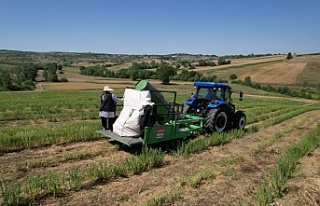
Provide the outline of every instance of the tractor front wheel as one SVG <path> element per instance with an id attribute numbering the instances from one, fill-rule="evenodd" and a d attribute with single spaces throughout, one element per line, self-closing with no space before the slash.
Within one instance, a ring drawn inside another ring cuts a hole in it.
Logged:
<path id="1" fill-rule="evenodd" d="M 205 129 L 207 133 L 220 132 L 218 133 L 223 132 L 227 130 L 229 123 L 229 119 L 227 109 L 223 108 L 219 108 L 217 109 L 211 109 L 208 113 L 205 118 Z"/>
<path id="2" fill-rule="evenodd" d="M 244 129 L 246 124 L 246 118 L 245 114 L 241 111 L 237 111 L 234 115 L 233 124 L 233 128 L 236 129 Z"/>

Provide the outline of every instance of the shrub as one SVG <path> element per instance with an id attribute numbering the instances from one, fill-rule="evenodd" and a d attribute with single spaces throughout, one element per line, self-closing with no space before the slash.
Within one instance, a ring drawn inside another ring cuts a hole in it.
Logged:
<path id="1" fill-rule="evenodd" d="M 230 80 L 234 80 L 237 79 L 237 75 L 235 74 L 231 74 L 229 77 Z"/>
<path id="2" fill-rule="evenodd" d="M 69 81 L 65 78 L 61 78 L 60 81 L 61 82 L 67 82 Z"/>
<path id="3" fill-rule="evenodd" d="M 223 57 L 219 57 L 218 60 L 218 65 L 231 64 L 231 60 L 228 60 Z"/>

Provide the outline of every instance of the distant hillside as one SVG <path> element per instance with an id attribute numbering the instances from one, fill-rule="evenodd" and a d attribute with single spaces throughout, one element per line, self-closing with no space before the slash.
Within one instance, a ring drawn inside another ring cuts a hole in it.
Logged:
<path id="1" fill-rule="evenodd" d="M 319 82 L 320 76 L 320 54 L 294 55 L 293 59 L 287 61 L 286 55 L 280 54 L 256 54 L 258 55 L 251 54 L 246 56 L 240 55 L 233 55 L 223 57 L 230 61 L 230 64 L 218 65 L 218 56 L 214 55 L 210 55 L 178 53 L 163 55 L 140 55 L 118 54 L 86 53 L 62 52 L 34 52 L 6 50 L 0 50 L 0 69 L 12 68 L 22 63 L 33 63 L 37 64 L 54 63 L 61 65 L 64 69 L 68 68 L 71 71 L 79 71 L 79 67 L 102 66 L 109 70 L 114 71 L 125 68 L 129 68 L 135 62 L 144 62 L 148 63 L 153 62 L 165 62 L 180 70 L 195 71 L 207 75 L 215 75 L 218 79 L 229 80 L 230 75 L 235 74 L 239 80 L 243 80 L 249 75 L 252 81 L 257 83 L 279 85 L 299 85 L 306 84 L 312 87 L 316 87 Z"/>

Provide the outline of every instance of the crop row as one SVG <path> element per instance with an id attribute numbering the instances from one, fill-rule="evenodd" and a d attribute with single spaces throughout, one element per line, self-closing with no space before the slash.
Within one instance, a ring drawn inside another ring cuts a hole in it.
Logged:
<path id="1" fill-rule="evenodd" d="M 70 101 L 67 105 L 60 101 L 62 97 L 56 101 L 60 104 L 49 105 L 55 102 L 53 99 L 47 102 L 45 101 L 39 102 L 39 99 L 34 103 L 30 100 L 25 106 L 22 102 L 21 105 L 10 103 L 15 107 L 1 107 L 7 110 L 0 112 L 0 123 L 3 125 L 7 124 L 11 121 L 18 121 L 18 124 L 23 125 L 28 124 L 32 121 L 40 124 L 44 122 L 62 122 L 74 120 L 90 120 L 98 119 L 98 102 L 92 102 L 88 105 L 89 99 L 84 105 L 80 106 L 77 102 L 74 107 L 70 107 Z M 239 102 L 235 103 L 241 105 L 240 109 L 245 109 L 249 115 L 253 114 L 249 119 L 258 115 L 264 113 L 271 111 L 275 111 L 284 107 L 291 107 L 296 106 L 301 104 L 293 102 L 288 103 L 287 101 L 279 102 L 275 105 L 273 102 L 263 101 L 256 101 L 256 106 L 254 107 L 250 106 L 253 103 L 245 101 L 240 103 Z M 121 104 L 118 108 L 118 113 L 120 112 Z M 249 108 L 250 109 L 246 109 L 248 105 L 249 103 Z M 250 122 L 256 122 L 255 120 Z"/>
<path id="2" fill-rule="evenodd" d="M 217 164 L 223 167 L 229 166 L 234 164 L 238 164 L 242 162 L 246 159 L 243 155 L 255 155 L 261 152 L 268 146 L 272 144 L 276 141 L 281 141 L 280 138 L 296 129 L 302 125 L 312 117 L 316 116 L 316 113 L 311 113 L 311 115 L 305 116 L 303 118 L 299 119 L 293 124 L 288 127 L 283 128 L 275 133 L 267 137 L 262 138 L 256 146 L 247 151 L 242 152 L 237 154 L 233 154 L 213 164 L 216 166 Z M 168 205 L 173 204 L 177 201 L 182 198 L 183 199 L 183 192 L 189 192 L 190 189 L 184 190 L 183 185 L 187 184 L 183 180 L 183 184 L 174 184 L 174 187 L 170 187 L 165 194 L 161 193 L 160 195 L 153 197 L 149 200 L 147 205 L 154 206 L 167 204 Z M 268 201 L 268 204 L 263 204 L 262 200 L 258 200 L 258 198 L 264 198 L 262 197 L 255 196 L 254 200 L 256 200 L 258 204 L 256 205 L 271 205 L 272 201 Z M 265 188 L 258 188 L 263 190 L 258 194 L 257 189 L 252 193 L 250 187 L 247 194 L 255 195 L 260 195 L 264 192 L 263 189 Z M 318 124 L 318 128 L 312 131 L 307 135 L 313 134 L 313 139 L 317 134 L 319 135 L 320 124 Z M 317 146 L 317 141 L 309 141 L 310 148 L 313 148 Z M 233 170 L 225 169 L 225 175 L 234 175 Z M 254 205 L 256 204 L 239 202 L 238 205 Z M 192 176 L 188 179 L 197 179 L 198 174 Z M 217 172 L 217 170 L 213 169 L 208 170 Z M 269 176 L 264 179 L 266 180 L 270 180 Z M 198 173 L 204 172 L 202 169 Z M 176 178 L 173 182 L 177 182 Z M 272 200 L 272 194 L 270 199 L 268 200 Z M 214 179 L 214 176 L 211 172 L 212 176 Z M 320 138 L 318 137 L 319 141 L 318 142 L 319 144 Z M 277 190 L 279 191 L 284 192 L 281 190 Z M 266 199 L 270 196 L 267 196 Z"/>
<path id="3" fill-rule="evenodd" d="M 12 182 L 9 180 L 2 180 L 2 196 L 4 204 L 7 205 L 19 204 L 26 201 L 29 202 L 35 201 L 45 195 L 54 195 L 69 190 L 78 189 L 95 182 L 108 181 L 121 176 L 126 176 L 130 174 L 138 174 L 142 171 L 144 171 L 162 164 L 164 153 L 158 150 L 148 149 L 138 156 L 132 156 L 126 159 L 125 161 L 114 166 L 109 166 L 104 163 L 95 163 L 88 166 L 84 171 L 86 172 L 81 171 L 80 168 L 71 168 L 66 174 L 57 173 L 59 172 L 51 173 L 38 177 L 28 176 L 25 182 Z M 253 133 L 260 129 L 256 126 L 252 126 L 248 131 L 235 131 L 228 133 L 214 134 L 210 137 L 206 138 L 197 138 L 193 140 L 185 142 L 178 147 L 177 154 L 186 155 L 199 152 L 211 146 L 217 145 L 226 144 L 234 138 L 239 138 L 248 133 L 248 132 Z M 307 111 L 315 109 L 311 107 L 308 109 L 302 109 L 294 111 L 296 113 L 289 113 L 278 120 L 270 121 L 268 122 L 269 126 L 280 122 Z"/>
<path id="4" fill-rule="evenodd" d="M 75 120 L 80 120 L 97 119 L 100 102 L 99 97 L 101 92 L 95 91 L 66 91 L 54 92 L 47 91 L 43 92 L 21 92 L 11 93 L 7 92 L 3 92 L 0 101 L 0 127 L 7 124 L 11 121 L 28 121 L 23 124 L 29 124 L 30 119 L 31 120 L 37 123 L 46 122 L 59 122 Z M 298 103 L 285 100 L 261 100 L 248 98 L 241 102 L 235 98 L 234 102 L 238 109 L 245 109 L 263 107 L 269 107 L 277 105 L 284 105 L 288 106 L 295 105 L 299 105 Z M 180 94 L 177 96 L 178 102 L 182 104 L 186 98 Z M 167 97 L 167 101 L 172 101 L 173 95 Z M 117 96 L 122 96 L 121 91 L 117 91 Z"/>
<path id="5" fill-rule="evenodd" d="M 56 144 L 68 143 L 75 142 L 96 140 L 101 138 L 101 135 L 100 135 L 94 131 L 97 130 L 102 126 L 96 121 L 81 121 L 77 122 L 69 122 L 62 124 L 36 125 L 20 126 L 0 128 L 0 152 L 8 152 L 12 151 L 45 146 Z"/>
<path id="6" fill-rule="evenodd" d="M 282 197 L 283 195 L 284 186 L 288 179 L 290 179 L 295 171 L 296 167 L 298 163 L 299 159 L 311 152 L 320 142 L 320 124 L 318 124 L 316 129 L 310 132 L 301 140 L 297 143 L 293 145 L 285 151 L 285 153 L 277 159 L 275 168 L 270 169 L 267 173 L 262 179 L 259 184 L 254 194 L 256 202 L 260 205 L 264 206 L 271 205 L 275 197 Z"/>
<path id="7" fill-rule="evenodd" d="M 114 166 L 111 166 L 101 162 L 89 164 L 83 173 L 79 167 L 70 168 L 67 173 L 52 172 L 44 175 L 32 175 L 28 177 L 24 183 L 2 179 L 0 183 L 0 187 L 3 201 L 3 205 L 13 205 L 30 204 L 47 195 L 57 196 L 57 195 L 67 191 L 79 189 L 83 187 L 96 184 L 102 182 L 107 182 L 120 176 L 137 175 L 144 171 L 160 166 L 163 161 L 164 153 L 159 150 L 145 148 L 140 155 L 128 157 L 123 161 Z"/>
<path id="8" fill-rule="evenodd" d="M 100 122 L 96 121 L 81 121 L 56 123 L 33 125 L 5 127 L 0 128 L 0 152 L 7 152 L 29 148 L 39 147 L 48 145 L 66 143 L 84 141 L 100 139 L 100 136 L 94 131 L 100 129 Z M 287 119 L 304 112 L 314 110 L 318 108 L 316 105 L 298 106 L 287 106 L 289 107 L 277 106 L 275 107 L 280 110 L 276 111 L 273 107 L 266 107 L 259 110 L 250 110 L 247 115 L 248 122 L 251 123 L 265 120 L 264 124 L 268 125 L 278 123 L 280 118 Z"/>

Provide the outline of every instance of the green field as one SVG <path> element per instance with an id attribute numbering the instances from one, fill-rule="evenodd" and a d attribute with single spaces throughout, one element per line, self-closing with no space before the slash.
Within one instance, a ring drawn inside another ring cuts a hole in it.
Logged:
<path id="1" fill-rule="evenodd" d="M 131 80 L 81 76 L 77 74 L 78 66 L 68 65 L 63 73 L 74 81 L 59 83 L 40 82 L 41 88 L 34 91 L 1 92 L 0 106 L 0 205 L 163 205 L 269 205 L 277 203 L 284 205 L 314 205 L 320 201 L 320 168 L 318 162 L 320 155 L 320 101 L 290 97 L 239 85 L 232 85 L 234 92 L 232 97 L 237 109 L 243 110 L 247 117 L 247 125 L 244 131 L 231 131 L 224 133 L 215 133 L 211 135 L 197 134 L 187 140 L 144 148 L 129 148 L 102 136 L 96 132 L 101 126 L 98 111 L 100 104 L 100 92 L 104 85 L 112 85 L 117 96 L 122 96 L 126 86 L 134 87 L 136 81 Z M 168 85 L 163 85 L 157 80 L 149 80 L 158 90 L 177 91 L 177 103 L 182 103 L 194 89 L 192 83 L 175 81 Z M 98 55 L 92 59 L 83 54 L 61 54 L 55 55 L 62 61 L 80 63 L 79 56 L 87 60 L 101 62 L 103 55 Z M 38 60 L 52 61 L 54 57 L 49 54 L 43 54 Z M 24 62 L 35 58 L 35 53 L 22 55 Z M 245 94 L 243 102 L 237 99 L 240 89 Z M 5 61 L 13 61 L 16 57 L 7 54 Z M 298 76 L 299 81 L 309 80 L 308 76 Z M 306 64 L 305 71 L 313 70 L 313 66 Z M 172 101 L 172 96 L 164 96 L 168 101 Z M 121 57 L 121 60 L 129 61 L 129 57 Z M 258 68 L 261 64 L 250 65 Z M 117 113 L 122 109 L 120 104 Z"/>

